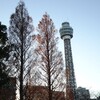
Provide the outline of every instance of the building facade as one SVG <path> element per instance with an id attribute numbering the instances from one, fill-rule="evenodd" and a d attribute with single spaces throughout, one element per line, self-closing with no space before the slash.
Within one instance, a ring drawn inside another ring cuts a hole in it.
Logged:
<path id="1" fill-rule="evenodd" d="M 31 86 L 27 85 L 26 87 L 25 85 L 24 92 L 25 92 L 24 95 L 24 100 L 49 100 L 48 97 L 48 88 L 45 86 Z M 52 100 L 65 100 L 65 93 L 60 91 L 52 91 Z"/>
<path id="2" fill-rule="evenodd" d="M 90 94 L 88 89 L 80 87 L 78 87 L 76 91 L 77 91 L 77 100 L 90 100 Z"/>
<path id="3" fill-rule="evenodd" d="M 16 78 L 10 77 L 9 80 L 9 82 L 0 88 L 0 100 L 16 100 Z"/>

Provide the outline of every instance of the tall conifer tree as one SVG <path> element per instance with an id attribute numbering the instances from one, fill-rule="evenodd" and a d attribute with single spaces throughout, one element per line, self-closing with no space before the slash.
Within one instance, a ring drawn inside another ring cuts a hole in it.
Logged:
<path id="1" fill-rule="evenodd" d="M 42 20 L 39 22 L 38 26 L 38 30 L 39 34 L 37 36 L 38 45 L 36 49 L 36 53 L 38 54 L 38 58 L 39 62 L 38 64 L 41 74 L 40 74 L 42 78 L 43 83 L 46 84 L 46 85 L 48 88 L 47 100 L 53 100 L 53 95 L 54 97 L 53 91 L 57 90 L 59 87 L 61 91 L 62 89 L 60 87 L 62 83 L 61 82 L 60 77 L 61 79 L 61 75 L 63 68 L 63 59 L 62 54 L 58 49 L 57 44 L 58 40 L 58 36 L 57 38 L 55 34 L 56 32 L 56 30 L 54 24 L 52 20 L 46 12 L 43 16 Z"/>
<path id="2" fill-rule="evenodd" d="M 18 5 L 15 10 L 15 13 L 12 14 L 10 18 L 9 36 L 10 41 L 13 45 L 13 50 L 12 55 L 15 57 L 11 58 L 12 66 L 13 66 L 16 77 L 19 78 L 19 83 L 20 83 L 19 87 L 20 93 L 20 100 L 23 100 L 23 87 L 24 89 L 23 85 L 25 84 L 25 81 L 24 81 L 28 73 L 28 70 L 31 65 L 31 54 L 32 56 L 31 52 L 32 36 L 33 27 L 32 23 L 32 19 L 29 15 L 27 9 L 26 10 L 25 5 L 23 1 L 20 1 Z"/>

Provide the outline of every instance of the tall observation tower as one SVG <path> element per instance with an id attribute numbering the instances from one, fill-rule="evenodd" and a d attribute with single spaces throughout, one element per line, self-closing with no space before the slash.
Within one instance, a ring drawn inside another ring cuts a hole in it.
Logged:
<path id="1" fill-rule="evenodd" d="M 64 43 L 65 55 L 65 59 L 66 73 L 66 100 L 76 100 L 76 82 L 74 73 L 74 69 L 72 56 L 71 45 L 71 39 L 73 36 L 73 30 L 71 26 L 70 28 L 70 24 L 68 22 L 64 22 L 63 24 L 62 22 L 62 26 L 60 30 L 61 39 L 63 39 Z"/>

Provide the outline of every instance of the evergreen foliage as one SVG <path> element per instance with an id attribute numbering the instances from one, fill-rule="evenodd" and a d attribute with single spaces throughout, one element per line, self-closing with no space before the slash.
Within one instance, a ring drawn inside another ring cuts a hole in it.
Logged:
<path id="1" fill-rule="evenodd" d="M 7 61 L 9 57 L 10 48 L 7 41 L 8 41 L 7 32 L 7 28 L 4 24 L 3 26 L 0 22 L 0 87 L 1 87 L 7 83 L 9 78 L 8 73 L 9 75 L 9 68 L 7 66 Z"/>

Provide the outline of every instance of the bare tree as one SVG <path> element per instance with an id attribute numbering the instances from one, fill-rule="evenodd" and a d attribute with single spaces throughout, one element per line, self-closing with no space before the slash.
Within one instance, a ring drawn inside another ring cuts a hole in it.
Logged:
<path id="1" fill-rule="evenodd" d="M 31 50 L 32 42 L 32 30 L 33 32 L 32 18 L 30 17 L 23 1 L 20 1 L 18 5 L 15 10 L 15 13 L 12 14 L 10 18 L 9 36 L 9 39 L 10 41 L 13 45 L 13 52 L 10 54 L 12 54 L 12 58 L 10 60 L 10 64 L 12 64 L 12 68 L 14 73 L 13 73 L 19 80 L 20 86 L 19 84 L 20 96 L 20 100 L 23 100 L 23 86 L 25 83 L 25 81 L 24 81 L 27 75 L 29 70 L 32 63 L 32 54 Z"/>
<path id="2" fill-rule="evenodd" d="M 93 90 L 90 95 L 92 95 L 90 96 L 96 100 L 100 100 L 100 92 L 96 92 L 96 94 Z"/>
<path id="3" fill-rule="evenodd" d="M 35 51 L 38 56 L 38 69 L 41 69 L 38 71 L 40 71 L 42 83 L 44 82 L 44 83 L 48 88 L 48 100 L 52 100 L 53 95 L 53 91 L 54 91 L 60 88 L 60 90 L 61 90 L 60 86 L 62 85 L 61 81 L 60 78 L 61 80 L 61 75 L 63 68 L 63 59 L 62 54 L 58 49 L 57 44 L 58 40 L 58 36 L 57 38 L 55 34 L 56 32 L 56 28 L 55 30 L 54 24 L 52 20 L 47 13 L 45 14 L 44 14 L 42 19 L 39 23 L 38 25 L 38 29 L 37 29 L 39 33 L 37 36 L 37 41 L 38 41 L 37 45 L 38 45 Z"/>

